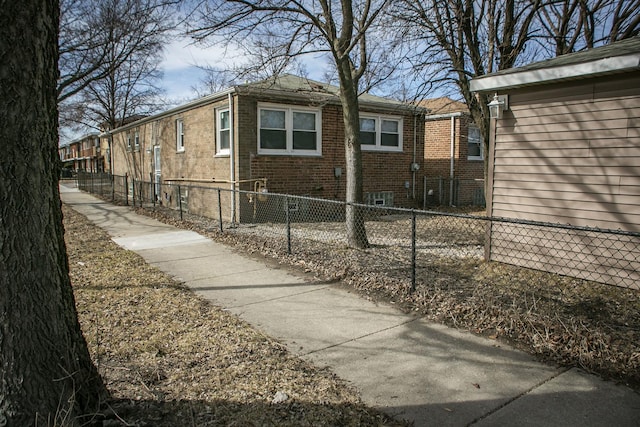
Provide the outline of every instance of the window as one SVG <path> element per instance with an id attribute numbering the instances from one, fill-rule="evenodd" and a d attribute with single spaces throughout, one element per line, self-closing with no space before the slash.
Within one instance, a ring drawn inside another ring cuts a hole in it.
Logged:
<path id="1" fill-rule="evenodd" d="M 128 133 L 126 134 L 127 144 L 127 150 L 131 151 L 132 147 L 132 137 L 130 133 Z"/>
<path id="2" fill-rule="evenodd" d="M 185 149 L 184 142 L 184 126 L 183 121 L 182 119 L 178 119 L 177 121 L 176 119 L 176 143 L 177 151 L 182 153 Z"/>
<path id="3" fill-rule="evenodd" d="M 139 151 L 140 147 L 140 136 L 139 131 L 136 131 L 134 135 L 134 149 L 137 151 Z"/>
<path id="4" fill-rule="evenodd" d="M 290 107 L 267 104 L 263 104 L 258 107 L 258 154 L 264 154 L 285 155 L 289 154 L 298 155 L 321 155 L 321 137 L 320 133 L 321 123 L 321 115 L 320 110 L 302 107 Z"/>
<path id="5" fill-rule="evenodd" d="M 468 131 L 468 160 L 483 160 L 484 158 L 483 140 L 482 139 L 479 128 L 475 126 L 469 126 Z"/>
<path id="6" fill-rule="evenodd" d="M 217 127 L 216 150 L 216 155 L 229 155 L 230 151 L 230 113 L 229 109 L 221 109 L 217 111 Z"/>
<path id="7" fill-rule="evenodd" d="M 362 114 L 360 118 L 360 130 L 361 146 L 364 151 L 402 151 L 402 118 L 379 116 L 373 116 Z"/>

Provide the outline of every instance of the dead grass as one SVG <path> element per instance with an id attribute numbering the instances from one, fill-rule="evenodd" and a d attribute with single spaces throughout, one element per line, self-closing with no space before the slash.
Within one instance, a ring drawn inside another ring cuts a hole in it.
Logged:
<path id="1" fill-rule="evenodd" d="M 383 414 L 362 404 L 356 390 L 327 370 L 317 368 L 289 354 L 280 343 L 262 334 L 234 316 L 200 299 L 164 274 L 146 264 L 138 255 L 120 248 L 103 232 L 73 210 L 64 207 L 66 238 L 72 281 L 81 323 L 90 351 L 112 397 L 105 405 L 103 426 L 258 426 L 305 425 L 322 426 L 399 425 Z"/>

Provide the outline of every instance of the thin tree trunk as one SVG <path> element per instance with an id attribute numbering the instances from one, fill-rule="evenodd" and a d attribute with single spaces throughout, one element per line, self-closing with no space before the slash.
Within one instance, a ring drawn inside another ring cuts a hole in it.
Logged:
<path id="1" fill-rule="evenodd" d="M 345 157 L 347 178 L 346 183 L 346 227 L 349 246 L 357 248 L 365 248 L 369 247 L 362 208 L 354 205 L 362 203 L 363 199 L 362 156 L 359 134 L 360 129 L 359 118 L 359 106 L 357 94 L 357 83 L 352 80 L 348 60 L 346 60 L 340 73 L 340 96 L 343 112 L 343 117 L 345 133 Z"/>
<path id="2" fill-rule="evenodd" d="M 68 262 L 64 244 L 61 207 L 58 188 L 59 171 L 56 98 L 58 7 L 58 0 L 27 0 L 18 2 L 2 2 L 0 17 L 0 135 L 3 151 L 0 169 L 0 425 L 14 426 L 39 425 L 82 425 L 81 415 L 98 409 L 100 399 L 106 395 L 105 389 L 90 358 L 78 321 L 68 271 Z"/>

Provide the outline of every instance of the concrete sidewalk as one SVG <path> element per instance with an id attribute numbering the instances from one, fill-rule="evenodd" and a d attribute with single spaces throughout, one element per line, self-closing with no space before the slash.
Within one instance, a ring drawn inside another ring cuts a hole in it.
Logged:
<path id="1" fill-rule="evenodd" d="M 500 343 L 422 320 L 385 305 L 372 303 L 346 291 L 293 273 L 283 268 L 245 256 L 195 233 L 178 229 L 134 213 L 127 207 L 115 206 L 61 184 L 61 196 L 63 201 L 109 233 L 118 244 L 143 256 L 147 262 L 183 282 L 199 294 L 243 318 L 262 331 L 286 344 L 291 352 L 321 366 L 327 366 L 339 376 L 352 382 L 360 391 L 365 404 L 379 408 L 397 418 L 412 421 L 419 426 L 640 426 L 640 396 L 627 388 L 610 383 L 576 369 L 561 369 L 539 363 L 529 356 Z"/>

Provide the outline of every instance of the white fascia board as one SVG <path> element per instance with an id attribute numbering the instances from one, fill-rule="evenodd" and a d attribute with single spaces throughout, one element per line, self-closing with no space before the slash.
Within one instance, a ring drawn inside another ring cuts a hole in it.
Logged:
<path id="1" fill-rule="evenodd" d="M 548 83 L 565 80 L 611 73 L 640 68 L 640 54 L 634 54 L 623 56 L 606 58 L 594 61 L 570 65 L 538 69 L 484 77 L 473 79 L 470 83 L 471 92 L 481 92 L 527 86 L 539 83 Z"/>

